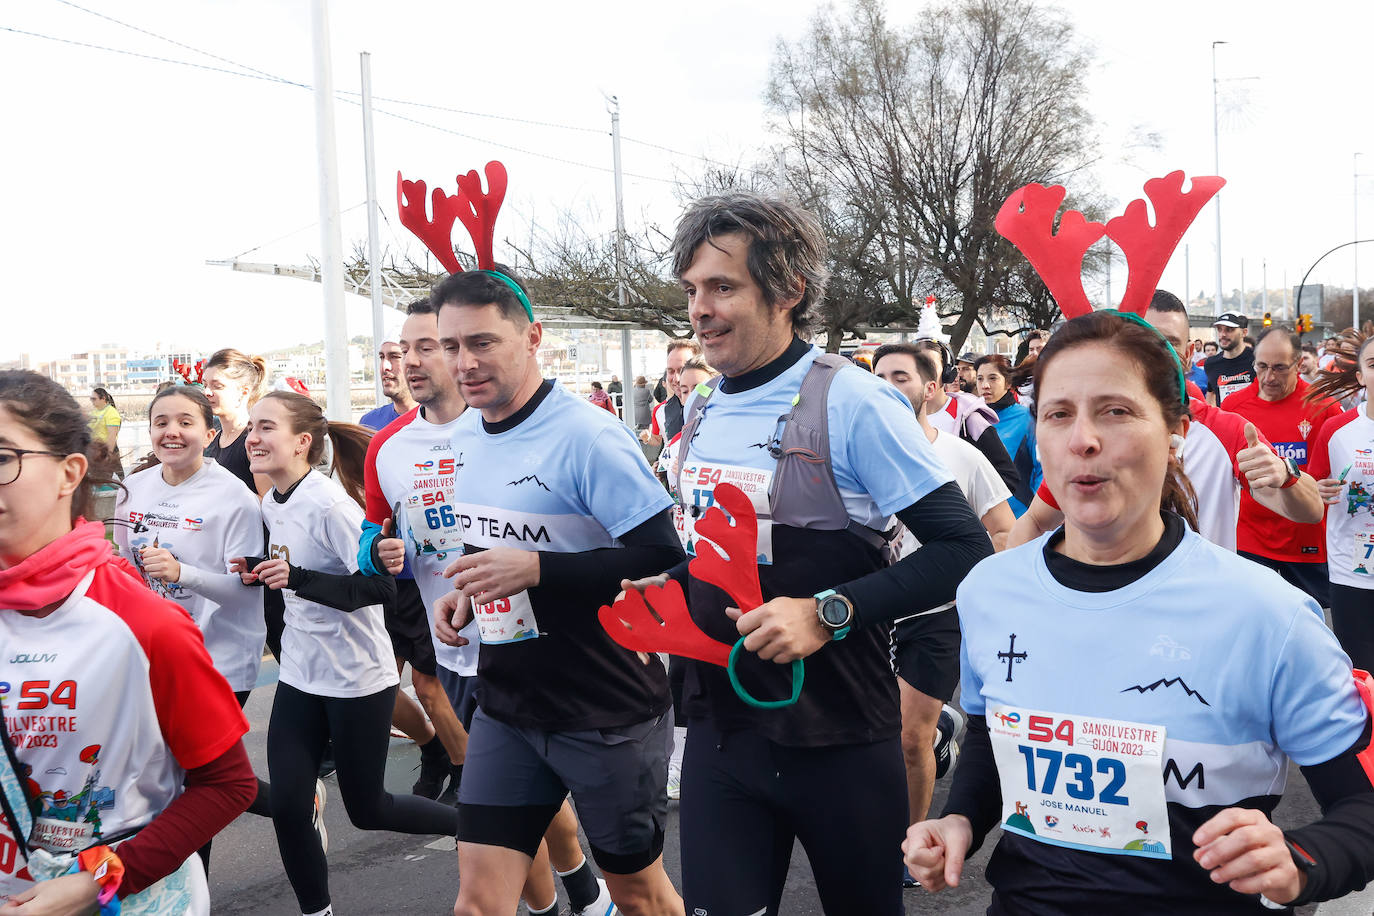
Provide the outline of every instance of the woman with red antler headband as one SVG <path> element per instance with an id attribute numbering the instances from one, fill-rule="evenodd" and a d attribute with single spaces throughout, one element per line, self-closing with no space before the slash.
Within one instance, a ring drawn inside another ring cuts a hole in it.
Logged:
<path id="1" fill-rule="evenodd" d="M 912 874 L 932 893 L 960 883 L 965 859 L 998 823 L 1004 828 L 987 871 L 994 893 L 989 913 L 1080 913 L 1257 914 L 1343 895 L 1361 886 L 1374 868 L 1374 750 L 1370 750 L 1371 681 L 1364 671 L 1353 672 L 1313 601 L 1278 577 L 1197 535 L 1194 496 L 1176 455 L 1189 409 L 1181 363 L 1170 344 L 1141 318 L 1158 274 L 1118 311 L 1090 312 L 1084 299 L 1040 353 L 1035 383 L 1039 447 L 1047 484 L 1065 513 L 1063 529 L 984 561 L 962 583 L 957 598 L 963 635 L 961 701 L 972 719 L 944 816 L 911 826 L 903 848 Z M 1169 226 L 1150 256 L 1161 265 L 1187 223 L 1178 211 L 1197 210 L 1220 180 L 1194 179 L 1192 194 L 1179 196 L 1182 174 L 1148 183 L 1158 226 Z M 1318 822 L 1285 833 L 1269 820 L 1282 792 L 1289 759 L 1299 764 L 1324 813 Z M 997 227 L 1029 254 L 1072 239 L 1082 223 L 1066 213 L 1057 234 L 1034 240 L 1013 222 L 1038 206 L 1027 188 L 1004 206 Z M 1144 224 L 1124 217 L 1106 226 L 1131 259 Z M 1055 264 L 1035 263 L 1064 306 L 1068 273 L 1062 252 Z M 1088 231 L 1073 246 L 1096 241 Z"/>

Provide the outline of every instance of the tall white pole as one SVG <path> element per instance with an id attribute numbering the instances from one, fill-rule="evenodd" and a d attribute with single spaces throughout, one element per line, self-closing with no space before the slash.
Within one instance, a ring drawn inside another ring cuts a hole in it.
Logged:
<path id="1" fill-rule="evenodd" d="M 1285 320 L 1292 320 L 1294 316 L 1290 309 L 1289 296 L 1289 291 L 1286 267 L 1284 273 L 1283 287 L 1284 295 L 1283 304 Z"/>
<path id="2" fill-rule="evenodd" d="M 1222 247 L 1222 224 L 1220 204 L 1220 193 L 1214 197 L 1216 228 L 1216 279 L 1215 314 L 1222 314 L 1225 310 L 1223 302 Z M 1216 47 L 1220 44 L 1225 44 L 1225 41 L 1212 41 L 1214 129 L 1214 166 L 1216 175 L 1220 176 L 1219 147 L 1218 86 L 1216 60 Z"/>
<path id="3" fill-rule="evenodd" d="M 1262 259 L 1262 310 L 1265 314 L 1269 314 L 1267 278 L 1267 259 Z"/>
<path id="4" fill-rule="evenodd" d="M 350 380 L 347 350 L 347 326 L 344 302 L 343 268 L 334 113 L 334 93 L 328 23 L 328 0 L 312 0 L 312 28 L 314 63 L 319 203 L 322 250 L 321 267 L 324 298 L 324 327 L 327 415 L 333 421 L 351 420 Z"/>
<path id="5" fill-rule="evenodd" d="M 1240 261 L 1240 313 L 1243 315 L 1248 315 L 1248 301 L 1246 293 L 1245 280 L 1245 262 L 1243 257 Z"/>
<path id="6" fill-rule="evenodd" d="M 362 109 L 366 188 L 367 192 L 369 285 L 371 296 L 373 344 L 374 354 L 380 351 L 385 335 L 382 313 L 380 247 L 376 188 L 371 96 L 370 52 L 362 52 L 360 56 Z M 374 369 L 376 403 L 381 404 L 383 399 L 382 381 L 379 362 Z"/>
<path id="7" fill-rule="evenodd" d="M 1352 246 L 1354 253 L 1354 272 L 1352 314 L 1352 327 L 1358 330 L 1360 326 L 1359 315 L 1359 291 L 1358 268 L 1358 245 Z M 1359 186 L 1358 160 L 1361 154 L 1357 151 L 1354 155 L 1354 176 L 1353 180 L 1354 188 L 1354 239 L 1359 239 L 1358 216 Z"/>
<path id="8" fill-rule="evenodd" d="M 620 135 L 620 121 L 618 97 L 612 95 L 609 100 L 612 128 L 616 215 L 616 251 L 618 304 L 623 318 L 626 312 L 628 292 L 626 281 L 625 252 L 625 227 Z M 621 329 L 622 369 L 622 420 L 633 429 L 634 419 L 630 395 L 632 391 L 632 361 L 631 357 L 632 335 L 629 326 Z"/>

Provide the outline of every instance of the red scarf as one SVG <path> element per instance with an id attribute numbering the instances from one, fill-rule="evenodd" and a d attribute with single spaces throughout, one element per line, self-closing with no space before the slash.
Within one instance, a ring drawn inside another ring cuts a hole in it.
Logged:
<path id="1" fill-rule="evenodd" d="M 16 566 L 0 571 L 0 608 L 28 611 L 37 610 L 63 601 L 72 593 L 85 575 L 93 569 L 114 559 L 111 546 L 105 537 L 105 529 L 102 523 L 78 519 L 71 532 L 43 547 Z"/>

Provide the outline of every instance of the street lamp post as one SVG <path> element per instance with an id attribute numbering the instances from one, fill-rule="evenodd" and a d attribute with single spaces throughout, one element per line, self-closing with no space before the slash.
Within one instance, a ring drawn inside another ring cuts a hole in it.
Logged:
<path id="1" fill-rule="evenodd" d="M 1223 303 L 1221 229 L 1222 225 L 1219 193 L 1213 199 L 1216 223 L 1216 283 L 1215 314 L 1220 316 L 1225 310 Z M 1219 151 L 1218 81 L 1217 76 L 1216 49 L 1218 45 L 1228 43 L 1224 41 L 1213 41 L 1211 46 L 1213 79 L 1214 135 L 1214 174 L 1220 176 Z"/>
<path id="2" fill-rule="evenodd" d="M 1359 313 L 1358 248 L 1354 253 L 1354 270 L 1352 300 L 1352 327 L 1358 330 L 1360 326 Z M 1353 192 L 1354 238 L 1359 239 L 1358 211 L 1359 191 L 1359 181 L 1358 162 L 1361 152 L 1355 152 L 1354 157 Z"/>

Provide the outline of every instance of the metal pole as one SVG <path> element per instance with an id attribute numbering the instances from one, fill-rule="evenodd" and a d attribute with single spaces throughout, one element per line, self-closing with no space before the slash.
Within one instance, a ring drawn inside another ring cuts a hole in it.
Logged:
<path id="1" fill-rule="evenodd" d="M 1352 311 L 1352 327 L 1358 330 L 1360 326 L 1359 315 L 1358 248 L 1353 254 L 1354 260 L 1354 273 Z M 1353 178 L 1354 190 L 1354 238 L 1359 238 L 1358 213 L 1359 183 L 1358 160 L 1361 154 L 1357 151 L 1354 155 L 1354 174 Z"/>
<path id="2" fill-rule="evenodd" d="M 362 52 L 360 56 L 361 74 L 362 118 L 364 145 L 366 187 L 367 191 L 369 284 L 371 293 L 373 346 L 374 351 L 380 352 L 385 333 L 382 315 L 380 249 L 378 222 L 378 204 L 376 194 L 375 167 L 371 99 L 370 52 Z M 382 404 L 383 394 L 379 363 L 374 373 L 376 403 Z"/>
<path id="3" fill-rule="evenodd" d="M 318 161 L 317 165 L 322 252 L 321 269 L 324 298 L 324 336 L 326 373 L 327 417 L 333 421 L 351 420 L 350 381 L 347 348 L 347 324 L 344 304 L 343 265 L 338 189 L 332 70 L 328 28 L 328 0 L 311 0 L 314 66 L 315 104 Z"/>
<path id="4" fill-rule="evenodd" d="M 1362 240 L 1358 239 L 1340 244 L 1330 249 L 1319 257 L 1307 270 L 1296 292 L 1294 306 L 1295 310 L 1300 310 L 1302 306 L 1301 298 L 1307 279 L 1319 263 L 1332 253 L 1346 247 L 1374 242 L 1374 238 Z"/>
<path id="5" fill-rule="evenodd" d="M 616 243 L 617 293 L 621 316 L 626 316 L 628 294 L 625 271 L 625 228 L 618 96 L 610 96 L 609 101 L 612 128 L 616 213 Z M 634 426 L 633 410 L 625 395 L 632 391 L 631 329 L 627 326 L 621 329 L 622 369 L 622 419 L 630 428 Z"/>
<path id="6" fill-rule="evenodd" d="M 1262 311 L 1267 314 L 1269 312 L 1267 278 L 1267 259 L 1262 259 Z"/>
<path id="7" fill-rule="evenodd" d="M 1184 285 L 1185 291 L 1184 304 L 1186 310 L 1190 303 L 1190 267 L 1189 246 L 1185 243 L 1185 281 Z"/>
<path id="8" fill-rule="evenodd" d="M 1216 291 L 1214 313 L 1220 316 L 1225 310 L 1223 299 L 1222 251 L 1222 225 L 1219 192 L 1214 198 L 1216 225 Z M 1219 147 L 1218 86 L 1216 60 L 1216 47 L 1226 41 L 1212 41 L 1212 51 L 1214 127 L 1214 166 L 1216 175 L 1220 175 Z"/>
<path id="9" fill-rule="evenodd" d="M 1289 295 L 1290 291 L 1287 280 L 1287 271 L 1285 267 L 1283 275 L 1283 291 L 1284 295 L 1283 300 L 1283 304 L 1285 320 L 1293 320 L 1293 315 L 1290 308 Z"/>

